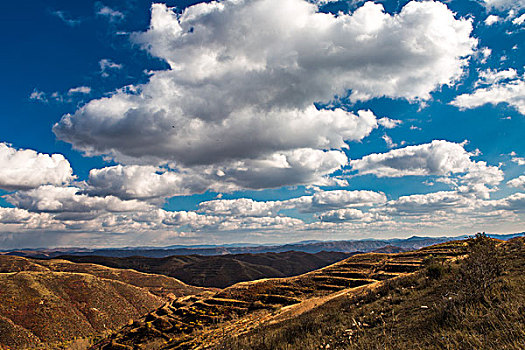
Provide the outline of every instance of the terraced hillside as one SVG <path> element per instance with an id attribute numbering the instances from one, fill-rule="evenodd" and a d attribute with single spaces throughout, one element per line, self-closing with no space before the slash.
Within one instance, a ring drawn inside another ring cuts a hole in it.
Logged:
<path id="1" fill-rule="evenodd" d="M 525 350 L 525 237 L 516 237 L 507 242 L 494 241 L 478 235 L 475 239 L 469 240 L 468 255 L 465 259 L 456 259 L 442 263 L 432 259 L 427 261 L 423 270 L 398 278 L 388 280 L 371 288 L 363 287 L 358 291 L 341 295 L 294 318 L 274 319 L 240 336 L 226 336 L 213 350 L 317 350 L 321 349 L 340 350 L 430 350 L 453 349 L 463 350 L 480 349 L 486 350 L 499 349 Z"/>
<path id="2" fill-rule="evenodd" d="M 77 264 L 60 260 L 43 261 L 11 256 L 0 256 L 0 347 L 8 346 L 14 349 L 45 347 L 57 348 L 59 343 L 67 343 L 72 347 L 71 341 L 84 344 L 90 344 L 86 338 L 100 335 L 119 328 L 128 323 L 130 319 L 138 318 L 162 305 L 169 299 L 191 294 L 203 293 L 206 289 L 189 286 L 173 278 L 128 270 L 114 269 L 91 264 Z"/>
<path id="3" fill-rule="evenodd" d="M 98 344 L 92 349 L 194 349 L 212 347 L 221 341 L 225 335 L 233 336 L 245 333 L 263 324 L 281 321 L 287 318 L 294 317 L 330 300 L 341 295 L 380 285 L 386 280 L 409 274 L 421 268 L 425 260 L 431 256 L 437 259 L 450 259 L 465 254 L 466 244 L 462 242 L 451 242 L 415 251 L 395 254 L 368 253 L 354 256 L 324 268 L 295 277 L 242 282 L 218 292 L 200 296 L 184 297 L 174 300 L 127 326 Z"/>

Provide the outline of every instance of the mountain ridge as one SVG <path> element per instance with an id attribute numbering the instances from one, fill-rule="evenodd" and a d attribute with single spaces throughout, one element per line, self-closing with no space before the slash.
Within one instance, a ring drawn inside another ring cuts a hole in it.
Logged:
<path id="1" fill-rule="evenodd" d="M 390 245 L 405 249 L 417 249 L 427 246 L 472 237 L 467 235 L 453 237 L 445 236 L 437 237 L 415 236 L 407 238 L 395 238 L 383 240 L 377 239 L 346 240 L 332 241 L 311 241 L 272 245 L 264 244 L 260 245 L 244 243 L 238 243 L 222 245 L 170 246 L 180 248 L 160 247 L 136 247 L 92 249 L 88 248 L 63 248 L 41 249 L 20 249 L 6 250 L 0 254 L 5 254 L 41 258 L 52 258 L 62 255 L 93 255 L 119 257 L 139 256 L 160 258 L 175 255 L 213 255 L 255 253 L 282 252 L 291 250 L 312 253 L 324 251 L 352 252 L 369 252 Z M 508 234 L 487 234 L 487 236 L 503 240 L 507 240 L 525 234 L 525 232 Z"/>

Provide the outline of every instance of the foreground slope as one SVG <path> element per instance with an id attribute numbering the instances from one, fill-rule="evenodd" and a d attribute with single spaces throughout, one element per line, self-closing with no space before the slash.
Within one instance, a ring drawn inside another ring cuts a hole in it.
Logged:
<path id="1" fill-rule="evenodd" d="M 57 260 L 42 261 L 11 256 L 0 256 L 0 344 L 17 349 L 27 347 L 32 348 L 43 345 L 54 347 L 60 342 L 67 342 L 77 338 L 89 337 L 102 334 L 121 327 L 131 319 L 139 317 L 163 304 L 171 297 L 202 293 L 205 289 L 189 286 L 175 279 L 164 276 L 146 274 L 131 270 L 119 270 L 91 264 L 75 264 L 67 261 Z"/>
<path id="2" fill-rule="evenodd" d="M 294 318 L 318 306 L 345 295 L 356 293 L 364 289 L 376 288 L 388 280 L 408 275 L 422 268 L 424 261 L 430 256 L 446 259 L 451 259 L 465 254 L 466 246 L 464 242 L 452 242 L 411 252 L 394 254 L 368 253 L 354 256 L 327 267 L 298 276 L 289 278 L 267 279 L 249 282 L 242 282 L 211 295 L 199 297 L 183 297 L 168 303 L 131 324 L 97 344 L 93 349 L 194 349 L 217 346 L 224 340 L 225 335 L 236 336 L 252 331 L 265 324 L 275 323 Z"/>
<path id="3" fill-rule="evenodd" d="M 357 292 L 339 296 L 295 318 L 264 324 L 239 337 L 228 337 L 212 348 L 225 350 L 314 349 L 466 349 L 525 349 L 525 239 L 517 238 L 505 243 L 495 243 L 482 239 L 471 241 L 468 258 L 443 264 L 430 260 L 425 269 L 417 273 L 390 280 L 377 287 L 363 289 Z"/>

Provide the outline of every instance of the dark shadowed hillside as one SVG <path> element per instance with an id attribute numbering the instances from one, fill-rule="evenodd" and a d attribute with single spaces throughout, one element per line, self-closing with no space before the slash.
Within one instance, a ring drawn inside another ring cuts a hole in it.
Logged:
<path id="1" fill-rule="evenodd" d="M 93 256 L 64 256 L 60 258 L 76 262 L 88 262 L 116 268 L 129 268 L 143 272 L 161 274 L 174 277 L 190 285 L 222 288 L 239 282 L 274 277 L 286 277 L 300 274 L 320 268 L 346 258 L 352 254 L 336 252 L 321 252 L 314 254 L 290 251 L 281 253 L 243 254 L 211 256 L 175 256 L 164 258 L 131 257 L 121 258 Z"/>

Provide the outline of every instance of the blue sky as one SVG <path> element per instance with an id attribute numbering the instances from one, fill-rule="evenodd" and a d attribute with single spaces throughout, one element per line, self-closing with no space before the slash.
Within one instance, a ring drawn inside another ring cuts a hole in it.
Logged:
<path id="1" fill-rule="evenodd" d="M 481 231 L 501 233 L 523 231 L 525 216 L 525 78 L 524 73 L 525 5 L 524 1 L 490 0 L 468 1 L 360 1 L 248 0 L 205 3 L 176 1 L 157 3 L 136 0 L 123 4 L 117 1 L 83 2 L 55 1 L 0 4 L 3 55 L 0 59 L 3 70 L 0 105 L 0 248 L 58 246 L 123 246 L 245 242 L 263 243 L 309 240 L 403 237 L 413 235 L 456 235 Z"/>

